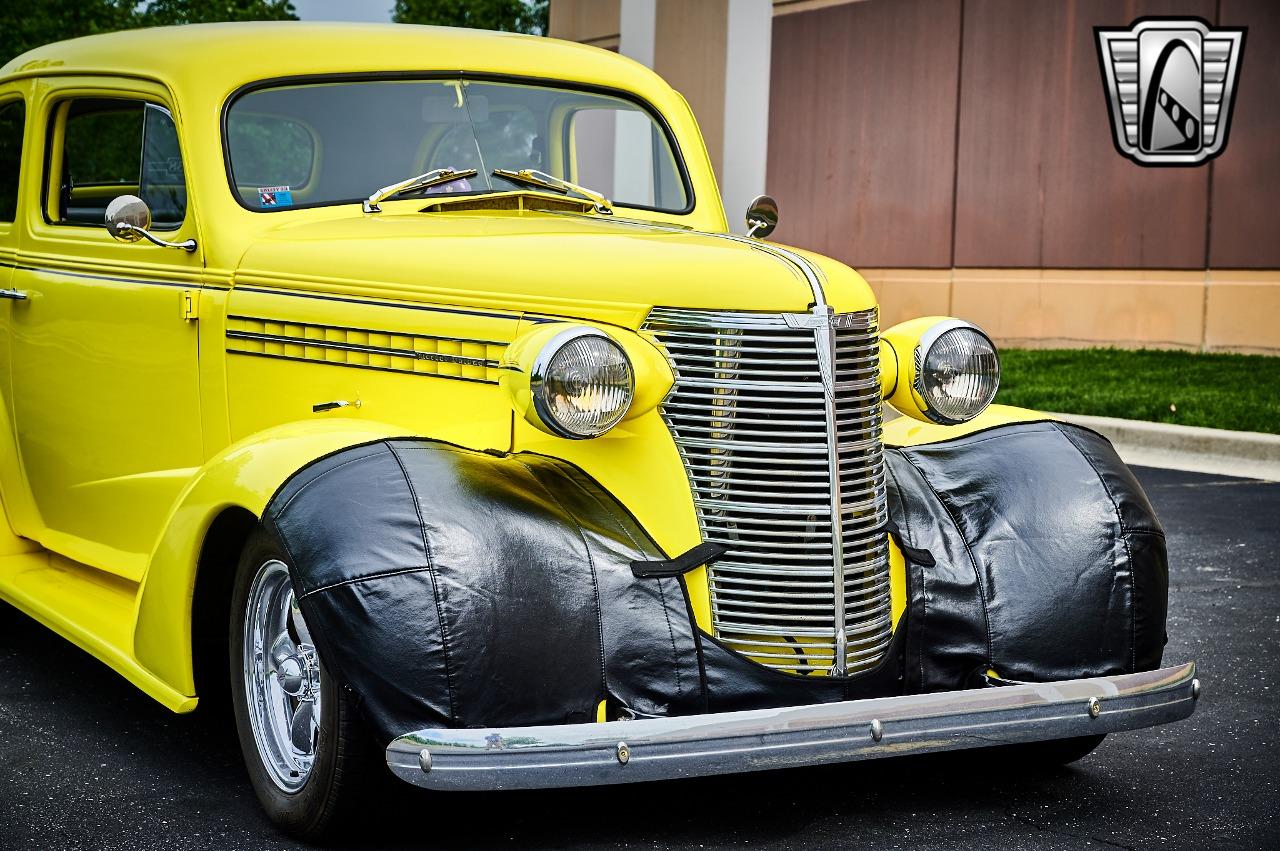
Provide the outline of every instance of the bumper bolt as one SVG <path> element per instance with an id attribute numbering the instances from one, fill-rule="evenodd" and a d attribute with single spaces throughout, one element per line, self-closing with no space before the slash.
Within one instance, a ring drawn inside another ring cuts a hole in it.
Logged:
<path id="1" fill-rule="evenodd" d="M 1091 718 L 1098 718 L 1101 712 L 1101 708 L 1100 701 L 1095 697 L 1090 697 L 1088 704 L 1088 712 Z"/>
<path id="2" fill-rule="evenodd" d="M 1201 693 L 1201 685 L 1198 678 L 1193 678 L 1191 685 L 1191 695 L 1193 700 L 1198 700 Z"/>
<path id="3" fill-rule="evenodd" d="M 873 719 L 870 724 L 870 733 L 873 740 L 878 743 L 883 739 L 883 727 L 882 722 L 878 719 Z"/>
<path id="4" fill-rule="evenodd" d="M 630 756 L 630 750 L 628 745 L 624 742 L 618 742 L 616 750 L 617 759 L 621 765 L 625 765 L 628 763 Z"/>
<path id="5" fill-rule="evenodd" d="M 429 773 L 432 769 L 432 758 L 429 750 L 424 748 L 419 752 L 419 764 L 420 768 L 423 773 Z"/>

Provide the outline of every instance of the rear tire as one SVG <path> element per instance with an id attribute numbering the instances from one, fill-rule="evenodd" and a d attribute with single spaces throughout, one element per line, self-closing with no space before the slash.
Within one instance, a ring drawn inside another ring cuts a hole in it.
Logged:
<path id="1" fill-rule="evenodd" d="M 274 823 L 293 836 L 312 841 L 326 838 L 340 830 L 346 817 L 363 803 L 366 780 L 376 769 L 379 751 L 359 717 L 353 697 L 320 660 L 297 605 L 289 575 L 289 556 L 275 538 L 261 527 L 252 532 L 241 556 L 233 589 L 229 635 L 230 689 L 239 740 L 249 778 L 263 808 Z"/>

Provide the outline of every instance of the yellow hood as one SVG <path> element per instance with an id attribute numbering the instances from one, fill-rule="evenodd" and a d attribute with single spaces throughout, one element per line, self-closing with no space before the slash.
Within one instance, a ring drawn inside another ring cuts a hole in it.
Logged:
<path id="1" fill-rule="evenodd" d="M 571 316 L 636 327 L 652 306 L 758 311 L 805 311 L 812 300 L 810 287 L 791 264 L 741 243 L 708 234 L 654 226 L 644 222 L 593 215 L 478 211 L 397 214 L 387 213 L 288 225 L 271 232 L 244 253 L 235 284 L 310 289 L 334 293 Z M 875 301 L 863 279 L 840 263 L 811 256 L 825 275 L 828 301 L 839 310 L 866 309 Z"/>

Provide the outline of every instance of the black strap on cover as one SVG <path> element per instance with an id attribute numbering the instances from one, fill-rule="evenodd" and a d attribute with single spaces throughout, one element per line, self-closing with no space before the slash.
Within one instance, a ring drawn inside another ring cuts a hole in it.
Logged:
<path id="1" fill-rule="evenodd" d="M 889 520 L 880 529 L 890 535 L 906 559 L 923 567 L 936 567 L 936 560 L 929 550 L 915 547 L 906 543 L 898 527 L 893 521 Z"/>
<path id="2" fill-rule="evenodd" d="M 711 564 L 723 557 L 728 551 L 727 547 L 717 543 L 705 542 L 692 548 L 683 554 L 672 559 L 658 560 L 632 561 L 630 565 L 633 575 L 638 578 L 666 578 L 680 576 L 698 567 Z"/>

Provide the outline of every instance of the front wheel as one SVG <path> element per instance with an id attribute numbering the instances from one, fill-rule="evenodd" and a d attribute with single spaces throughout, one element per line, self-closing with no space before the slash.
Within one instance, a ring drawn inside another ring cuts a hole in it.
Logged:
<path id="1" fill-rule="evenodd" d="M 375 764 L 377 749 L 359 720 L 353 698 L 324 667 L 298 605 L 290 578 L 288 555 L 273 537 L 259 526 L 246 545 L 240 561 L 234 587 L 230 623 L 230 682 L 238 735 L 250 781 L 269 818 L 289 833 L 310 840 L 320 839 L 339 827 L 344 816 L 360 803 L 363 780 Z"/>

